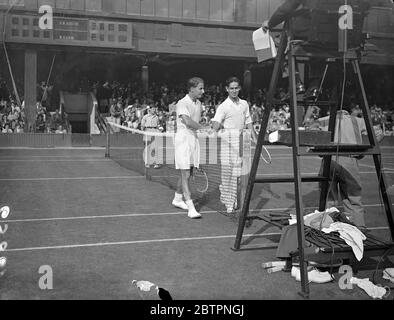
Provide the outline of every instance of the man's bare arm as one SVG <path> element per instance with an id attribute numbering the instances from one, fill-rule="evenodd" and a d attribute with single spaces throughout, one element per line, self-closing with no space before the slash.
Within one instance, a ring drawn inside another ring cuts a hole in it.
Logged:
<path id="1" fill-rule="evenodd" d="M 179 116 L 184 124 L 189 128 L 193 130 L 198 130 L 202 128 L 202 126 L 198 123 L 191 119 L 189 116 L 185 115 L 181 115 Z"/>
<path id="2" fill-rule="evenodd" d="M 258 143 L 257 142 L 258 137 L 256 132 L 255 131 L 254 127 L 252 123 L 251 123 L 247 125 L 246 128 L 251 130 L 251 138 L 254 143 Z"/>

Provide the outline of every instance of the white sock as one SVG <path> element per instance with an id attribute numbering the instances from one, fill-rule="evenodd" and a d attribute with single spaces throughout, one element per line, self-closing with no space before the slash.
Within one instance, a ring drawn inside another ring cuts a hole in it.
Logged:
<path id="1" fill-rule="evenodd" d="M 175 191 L 175 196 L 174 200 L 178 202 L 182 201 L 183 199 L 183 195 L 176 192 Z"/>

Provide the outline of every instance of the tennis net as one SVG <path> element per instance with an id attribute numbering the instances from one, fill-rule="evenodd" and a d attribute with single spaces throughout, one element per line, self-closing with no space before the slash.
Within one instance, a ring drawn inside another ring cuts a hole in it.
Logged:
<path id="1" fill-rule="evenodd" d="M 204 130 L 198 132 L 198 136 L 200 147 L 200 166 L 208 176 L 208 189 L 205 193 L 198 192 L 192 182 L 190 186 L 193 199 L 197 208 L 206 207 L 215 211 L 226 211 L 226 203 L 231 200 L 227 199 L 222 187 L 237 183 L 231 187 L 235 190 L 237 208 L 241 207 L 248 180 L 251 163 L 251 142 L 249 130 L 235 131 L 221 131 L 215 135 Z M 158 131 L 141 131 L 109 122 L 114 132 L 107 135 L 107 156 L 121 166 L 145 176 L 149 180 L 159 183 L 175 191 L 180 175 L 180 171 L 175 169 L 175 162 L 174 141 L 175 133 L 171 132 L 162 133 Z"/>

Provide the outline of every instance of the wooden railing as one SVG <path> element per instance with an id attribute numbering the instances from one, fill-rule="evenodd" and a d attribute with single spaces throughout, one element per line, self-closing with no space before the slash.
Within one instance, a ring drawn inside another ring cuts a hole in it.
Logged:
<path id="1" fill-rule="evenodd" d="M 90 92 L 90 98 L 92 103 L 90 117 L 90 121 L 91 129 L 94 124 L 95 124 L 99 130 L 101 135 L 107 133 L 107 122 L 105 118 L 101 115 L 99 111 L 97 98 L 95 96 L 93 92 Z M 93 133 L 92 128 L 90 131 L 91 135 Z M 111 134 L 112 130 L 110 127 L 110 132 Z"/>

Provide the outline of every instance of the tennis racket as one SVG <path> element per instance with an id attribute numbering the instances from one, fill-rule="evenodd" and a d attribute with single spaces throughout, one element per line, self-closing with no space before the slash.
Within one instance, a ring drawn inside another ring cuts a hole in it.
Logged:
<path id="1" fill-rule="evenodd" d="M 201 193 L 206 193 L 208 190 L 209 184 L 208 177 L 205 171 L 201 168 L 195 168 L 192 170 L 191 179 L 196 190 L 197 191 Z"/>
<path id="2" fill-rule="evenodd" d="M 266 164 L 271 164 L 272 162 L 272 158 L 270 153 L 265 146 L 262 146 L 262 148 L 263 148 L 261 152 L 260 157 Z M 263 154 L 263 149 L 266 154 L 267 154 L 268 158 L 268 159 L 265 158 Z"/>

